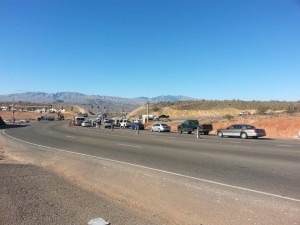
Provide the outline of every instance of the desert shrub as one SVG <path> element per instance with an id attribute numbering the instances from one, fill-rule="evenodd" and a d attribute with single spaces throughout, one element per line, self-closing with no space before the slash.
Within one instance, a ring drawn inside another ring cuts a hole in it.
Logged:
<path id="1" fill-rule="evenodd" d="M 268 107 L 264 105 L 261 105 L 257 107 L 257 111 L 255 112 L 259 115 L 262 115 L 266 113 L 269 109 Z"/>
<path id="2" fill-rule="evenodd" d="M 226 114 L 222 117 L 225 119 L 229 120 L 229 121 L 233 119 L 235 117 L 229 114 Z"/>
<path id="3" fill-rule="evenodd" d="M 291 114 L 295 113 L 300 112 L 300 107 L 294 104 L 290 104 L 286 106 L 285 110 L 286 112 Z"/>
<path id="4" fill-rule="evenodd" d="M 152 110 L 155 112 L 159 111 L 161 109 L 156 105 L 152 107 Z"/>

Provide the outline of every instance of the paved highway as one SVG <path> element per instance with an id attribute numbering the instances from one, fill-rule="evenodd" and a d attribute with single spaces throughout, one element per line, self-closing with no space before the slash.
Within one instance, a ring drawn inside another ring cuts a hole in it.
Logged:
<path id="1" fill-rule="evenodd" d="M 53 123 L 36 124 L 19 129 L 8 129 L 6 133 L 18 139 L 41 145 L 119 161 L 157 169 L 187 176 L 226 184 L 292 198 L 300 199 L 300 141 L 296 140 L 247 139 L 231 138 L 219 138 L 213 135 L 206 136 L 202 134 L 201 139 L 196 139 L 194 135 L 171 133 L 153 133 L 149 131 L 140 131 L 140 135 L 131 130 L 111 129 L 101 129 L 82 127 L 67 127 L 65 123 Z"/>
<path id="2" fill-rule="evenodd" d="M 243 196 L 253 196 L 260 201 L 270 197 L 281 204 L 293 205 L 293 210 L 299 211 L 300 207 L 300 140 L 294 140 L 268 139 L 264 138 L 258 139 L 220 138 L 213 135 L 202 135 L 198 140 L 194 135 L 171 133 L 153 133 L 149 131 L 140 131 L 140 135 L 134 131 L 117 129 L 113 130 L 82 127 L 69 127 L 63 122 L 44 122 L 32 124 L 25 127 L 5 130 L 5 134 L 20 141 L 53 148 L 52 151 L 67 151 L 133 166 L 139 168 L 183 178 L 186 185 L 190 182 L 200 182 L 204 184 L 217 186 L 233 192 L 243 192 Z M 300 223 L 299 216 L 291 220 L 296 224 Z"/>

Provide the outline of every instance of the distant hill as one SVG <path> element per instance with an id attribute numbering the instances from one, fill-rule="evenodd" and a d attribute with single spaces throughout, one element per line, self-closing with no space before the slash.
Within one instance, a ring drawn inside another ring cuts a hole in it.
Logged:
<path id="1" fill-rule="evenodd" d="M 13 100 L 16 102 L 22 101 L 27 102 L 47 104 L 70 104 L 81 105 L 87 108 L 93 108 L 108 109 L 114 111 L 130 111 L 147 102 L 171 102 L 187 100 L 194 100 L 188 97 L 182 96 L 174 96 L 170 95 L 166 96 L 160 96 L 152 98 L 143 97 L 131 98 L 126 98 L 110 96 L 90 95 L 86 95 L 81 93 L 75 92 L 60 92 L 56 93 L 34 92 L 24 92 L 26 93 L 21 93 L 5 95 L 0 95 L 0 102 L 12 102 Z"/>

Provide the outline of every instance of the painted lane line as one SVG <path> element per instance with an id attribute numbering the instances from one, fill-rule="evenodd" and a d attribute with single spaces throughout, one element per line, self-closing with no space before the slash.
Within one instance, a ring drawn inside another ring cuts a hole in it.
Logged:
<path id="1" fill-rule="evenodd" d="M 77 137 L 71 136 L 66 136 L 67 138 L 71 138 L 75 139 Z"/>
<path id="2" fill-rule="evenodd" d="M 3 134 L 12 139 L 28 144 L 48 149 L 56 150 L 56 151 L 78 155 L 102 160 L 121 164 L 130 166 L 149 170 L 162 173 L 176 176 L 193 180 L 221 186 L 225 187 L 254 193 L 273 197 L 292 201 L 296 202 L 300 202 L 300 199 L 293 198 L 279 195 L 261 191 L 256 190 L 237 186 L 227 184 L 195 177 L 185 175 L 168 171 L 163 170 L 145 166 L 120 161 L 101 157 L 97 156 L 94 156 L 86 154 L 74 152 L 67 150 L 46 146 L 41 145 L 25 141 L 11 136 L 5 133 L 5 130 L 2 130 Z"/>
<path id="3" fill-rule="evenodd" d="M 118 143 L 117 145 L 122 146 L 130 147 L 139 148 L 144 148 L 142 146 L 138 146 L 125 144 Z"/>
<path id="4" fill-rule="evenodd" d="M 283 145 L 276 145 L 279 147 L 295 147 L 292 145 L 287 145 L 281 144 Z"/>

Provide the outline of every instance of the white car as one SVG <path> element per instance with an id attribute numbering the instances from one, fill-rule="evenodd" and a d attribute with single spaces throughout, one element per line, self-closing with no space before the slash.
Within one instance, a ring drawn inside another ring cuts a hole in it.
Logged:
<path id="1" fill-rule="evenodd" d="M 23 123 L 29 123 L 31 121 L 23 119 L 22 119 L 18 122 Z"/>
<path id="2" fill-rule="evenodd" d="M 91 120 L 86 120 L 82 122 L 81 126 L 84 127 L 92 127 L 93 125 Z"/>
<path id="3" fill-rule="evenodd" d="M 154 124 L 151 128 L 151 132 L 155 131 L 160 132 L 170 132 L 171 129 L 169 125 L 165 124 Z"/>
<path id="4" fill-rule="evenodd" d="M 129 128 L 131 125 L 131 121 L 130 121 L 127 119 L 121 119 L 120 122 L 120 127 L 123 128 Z"/>

